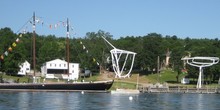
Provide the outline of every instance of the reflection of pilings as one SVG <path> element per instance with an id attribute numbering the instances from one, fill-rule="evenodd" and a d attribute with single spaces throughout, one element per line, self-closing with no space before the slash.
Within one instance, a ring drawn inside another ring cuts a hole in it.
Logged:
<path id="1" fill-rule="evenodd" d="M 139 86 L 138 89 L 140 92 L 147 93 L 202 93 L 207 94 L 216 93 L 220 93 L 220 88 L 214 87 L 198 88 L 180 87 L 182 86 L 170 87 L 165 88 L 167 87 L 160 88 L 154 87 L 149 87 Z"/>

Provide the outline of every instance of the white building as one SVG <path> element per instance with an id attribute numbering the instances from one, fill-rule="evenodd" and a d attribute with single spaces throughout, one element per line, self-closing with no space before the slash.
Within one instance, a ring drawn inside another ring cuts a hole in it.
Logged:
<path id="1" fill-rule="evenodd" d="M 59 78 L 56 76 L 61 76 L 62 79 L 68 79 L 67 68 L 68 70 L 67 66 L 67 62 L 63 60 L 59 59 L 54 59 L 56 60 L 49 61 L 43 64 L 43 66 L 41 68 L 41 72 L 42 76 L 44 76 L 46 78 L 50 78 L 54 79 L 55 78 Z M 79 77 L 79 63 L 69 63 L 69 79 L 72 80 L 77 80 Z"/>
<path id="2" fill-rule="evenodd" d="M 181 81 L 182 84 L 189 84 L 190 80 L 189 82 L 189 78 L 182 78 Z"/>
<path id="3" fill-rule="evenodd" d="M 19 70 L 17 75 L 27 75 L 25 74 L 30 73 L 30 63 L 26 61 L 25 62 L 20 65 L 19 64 L 20 69 L 21 70 Z"/>

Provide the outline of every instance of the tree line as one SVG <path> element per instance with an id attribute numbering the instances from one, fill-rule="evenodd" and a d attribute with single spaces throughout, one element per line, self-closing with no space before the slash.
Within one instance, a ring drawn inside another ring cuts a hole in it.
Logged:
<path id="1" fill-rule="evenodd" d="M 218 38 L 214 39 L 192 39 L 188 37 L 183 39 L 179 38 L 176 36 L 168 36 L 170 35 L 163 36 L 157 33 L 150 33 L 146 35 L 142 36 L 129 36 L 121 37 L 118 39 L 113 39 L 113 36 L 108 32 L 100 30 L 97 32 L 90 32 L 86 33 L 85 37 L 75 38 L 70 38 L 70 62 L 80 63 L 80 67 L 83 69 L 89 69 L 93 71 L 99 71 L 100 65 L 104 68 L 111 68 L 111 63 L 107 60 L 110 56 L 111 46 L 104 41 L 101 36 L 105 36 L 107 40 L 113 44 L 116 48 L 132 51 L 137 53 L 136 58 L 134 64 L 133 70 L 138 72 L 144 74 L 152 73 L 157 71 L 158 61 L 159 56 L 160 68 L 171 68 L 175 71 L 181 72 L 181 69 L 183 69 L 183 62 L 181 58 L 190 54 L 192 57 L 195 56 L 220 57 L 220 41 Z M 66 37 L 57 37 L 54 35 L 40 35 L 36 34 L 36 67 L 39 72 L 40 68 L 45 62 L 59 58 L 65 60 L 66 58 Z M 21 37 L 19 42 L 13 50 L 8 53 L 8 55 L 3 58 L 0 63 L 0 71 L 10 74 L 16 74 L 19 69 L 18 65 L 26 60 L 32 65 L 32 33 L 26 33 Z M 0 54 L 5 52 L 17 37 L 19 37 L 19 34 L 16 34 L 8 27 L 0 29 Z M 220 65 L 218 64 L 204 69 L 205 77 L 210 79 L 213 81 L 219 79 Z M 192 67 L 187 64 L 188 76 L 191 77 L 198 77 L 198 68 Z M 169 65 L 165 67 L 164 65 L 166 56 L 166 52 L 169 50 L 171 52 Z"/>

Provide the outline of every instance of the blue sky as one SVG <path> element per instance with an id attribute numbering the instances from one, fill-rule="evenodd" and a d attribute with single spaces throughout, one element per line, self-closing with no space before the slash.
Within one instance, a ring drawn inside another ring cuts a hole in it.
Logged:
<path id="1" fill-rule="evenodd" d="M 16 33 L 32 16 L 34 11 L 37 17 L 44 22 L 43 26 L 39 24 L 37 25 L 36 32 L 41 35 L 53 34 L 57 36 L 66 36 L 65 28 L 50 29 L 48 25 L 53 24 L 53 25 L 60 21 L 64 21 L 68 18 L 70 21 L 70 23 L 74 30 L 71 35 L 73 37 L 84 37 L 87 32 L 97 32 L 98 30 L 102 30 L 111 34 L 116 39 L 121 37 L 130 36 L 143 36 L 153 32 L 164 35 L 175 35 L 180 38 L 184 38 L 188 37 L 193 38 L 210 38 L 208 39 L 220 38 L 220 0 L 0 0 L 0 28 L 9 27 Z M 32 31 L 30 23 L 29 22 L 25 28 L 28 31 Z"/>

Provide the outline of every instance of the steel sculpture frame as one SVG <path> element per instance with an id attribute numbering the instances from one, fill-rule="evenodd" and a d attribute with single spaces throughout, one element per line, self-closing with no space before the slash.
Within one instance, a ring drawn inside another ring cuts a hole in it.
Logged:
<path id="1" fill-rule="evenodd" d="M 182 58 L 182 60 L 186 60 L 188 62 L 186 63 L 192 66 L 199 67 L 199 75 L 197 83 L 197 88 L 201 88 L 203 83 L 203 69 L 204 67 L 208 67 L 218 63 L 219 62 L 219 58 L 217 57 L 184 57 L 186 58 Z"/>
<path id="2" fill-rule="evenodd" d="M 114 49 L 110 50 L 112 62 L 112 66 L 114 71 L 116 75 L 114 76 L 117 78 L 123 78 L 130 77 L 131 72 L 133 67 L 134 62 L 136 53 L 134 52 L 129 51 L 120 49 L 118 49 L 115 47 L 108 41 L 102 36 L 102 38 Z M 129 58 L 130 55 L 132 57 L 131 64 L 130 68 L 127 73 L 124 72 L 126 64 L 127 64 L 127 61 Z M 122 60 L 122 55 L 126 55 L 126 57 L 124 58 L 124 62 L 121 66 L 120 64 L 121 58 Z"/>

